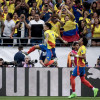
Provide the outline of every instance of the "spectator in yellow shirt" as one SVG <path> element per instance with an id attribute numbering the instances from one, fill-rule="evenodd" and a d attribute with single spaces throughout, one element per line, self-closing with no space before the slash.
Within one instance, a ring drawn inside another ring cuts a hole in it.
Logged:
<path id="1" fill-rule="evenodd" d="M 75 18 L 73 14 L 73 13 L 70 12 L 66 7 L 67 6 L 62 6 L 60 12 L 59 13 L 59 17 L 60 17 L 62 22 L 65 23 L 65 19 L 66 15 L 68 15 L 70 19 L 70 20 L 74 20 Z"/>
<path id="2" fill-rule="evenodd" d="M 52 30 L 58 34 L 60 36 L 61 36 L 60 32 L 60 28 L 63 23 L 60 21 L 59 16 L 55 14 L 56 15 L 52 15 L 51 18 L 52 19 L 48 22 L 52 25 Z"/>
<path id="3" fill-rule="evenodd" d="M 92 34 L 93 32 L 92 37 L 94 38 L 92 42 L 92 45 L 95 46 L 95 45 L 100 46 L 100 23 L 99 25 L 100 22 L 98 18 L 97 17 L 94 21 L 94 25 L 91 26 L 92 30 Z M 97 38 L 99 39 L 96 39 Z"/>
<path id="4" fill-rule="evenodd" d="M 15 0 L 8 0 L 10 1 L 6 1 L 6 4 L 8 8 L 8 13 L 12 13 L 13 15 L 15 8 Z"/>
<path id="5" fill-rule="evenodd" d="M 92 8 L 92 12 L 96 12 L 97 10 L 97 3 L 95 2 L 94 1 L 91 7 Z"/>
<path id="6" fill-rule="evenodd" d="M 15 25 L 19 22 L 18 15 L 16 12 L 13 14 L 13 20 L 15 23 Z M 17 29 L 15 29 L 15 34 L 17 34 Z"/>
<path id="7" fill-rule="evenodd" d="M 43 0 L 36 0 L 37 4 L 37 8 L 39 8 L 42 4 Z"/>
<path id="8" fill-rule="evenodd" d="M 3 23 L 5 21 L 8 13 L 8 7 L 6 6 L 3 7 L 3 12 L 2 17 Z"/>
<path id="9" fill-rule="evenodd" d="M 91 25 L 95 24 L 94 23 L 94 20 L 99 17 L 98 13 L 96 12 L 94 12 L 91 19 Z"/>
<path id="10" fill-rule="evenodd" d="M 31 10 L 35 10 L 37 13 L 40 11 L 38 7 L 37 8 L 37 3 L 38 2 L 34 1 L 31 8 L 29 10 L 29 14 L 30 14 Z"/>
<path id="11" fill-rule="evenodd" d="M 73 0 L 65 0 L 65 4 L 68 9 L 71 13 L 73 13 L 73 9 L 72 8 L 73 4 Z"/>
<path id="12" fill-rule="evenodd" d="M 3 10 L 3 8 L 6 4 L 6 0 L 0 0 L 0 6 Z"/>
<path id="13" fill-rule="evenodd" d="M 58 13 L 57 14 L 60 12 L 61 8 L 61 5 L 62 4 L 58 3 L 54 6 L 54 10 Z"/>
<path id="14" fill-rule="evenodd" d="M 49 2 L 45 0 L 42 7 L 42 13 L 44 9 L 44 8 L 48 6 L 48 10 L 49 12 L 53 12 L 54 8 L 53 10 L 53 6 L 52 8 L 50 4 L 49 6 Z"/>
<path id="15" fill-rule="evenodd" d="M 86 22 L 87 29 L 87 33 L 86 36 L 88 40 L 88 46 L 92 45 L 91 44 L 91 40 L 92 34 L 90 24 L 91 26 L 91 20 L 89 18 L 89 12 L 88 11 L 84 11 L 83 13 L 83 17 L 80 17 L 79 20 L 80 22 L 82 20 Z"/>

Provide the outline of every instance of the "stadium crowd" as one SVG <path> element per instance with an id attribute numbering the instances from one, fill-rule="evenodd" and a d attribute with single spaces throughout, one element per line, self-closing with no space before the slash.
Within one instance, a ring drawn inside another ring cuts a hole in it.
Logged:
<path id="1" fill-rule="evenodd" d="M 43 27 L 44 23 L 49 22 L 53 26 L 52 29 L 53 30 L 60 36 L 65 40 L 69 42 L 77 41 L 80 37 L 86 36 L 88 39 L 88 43 L 89 47 L 92 43 L 92 46 L 100 46 L 100 0 L 94 0 L 94 3 L 93 0 L 1 0 L 0 1 L 0 37 L 2 38 L 3 36 L 3 40 L 1 39 L 0 38 L 0 42 L 1 46 L 3 44 L 15 43 L 14 44 L 20 43 L 24 43 L 25 45 L 28 43 L 40 43 L 42 42 L 41 38 L 43 38 Z M 60 43 L 60 41 L 56 41 L 59 43 Z M 92 2 L 93 3 L 90 3 L 90 1 Z M 20 40 L 20 41 L 18 40 L 19 38 Z"/>

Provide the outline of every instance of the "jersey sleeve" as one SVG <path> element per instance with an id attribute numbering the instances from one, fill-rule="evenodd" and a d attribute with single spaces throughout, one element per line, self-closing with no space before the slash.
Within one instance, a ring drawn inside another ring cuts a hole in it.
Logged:
<path id="1" fill-rule="evenodd" d="M 56 32 L 55 35 L 55 37 L 58 37 L 59 36 Z"/>
<path id="2" fill-rule="evenodd" d="M 81 54 L 86 54 L 86 48 L 84 46 L 81 51 Z"/>
<path id="3" fill-rule="evenodd" d="M 10 3 L 9 1 L 6 2 L 7 4 L 8 7 Z"/>

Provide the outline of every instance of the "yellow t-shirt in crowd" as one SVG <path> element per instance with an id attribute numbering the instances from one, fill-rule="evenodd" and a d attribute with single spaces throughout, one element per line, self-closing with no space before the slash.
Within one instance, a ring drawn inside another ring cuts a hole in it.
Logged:
<path id="1" fill-rule="evenodd" d="M 3 12 L 2 17 L 3 23 L 5 21 L 8 13 L 4 13 Z"/>
<path id="2" fill-rule="evenodd" d="M 4 1 L 5 0 L 0 0 L 0 3 L 3 3 Z"/>
<path id="3" fill-rule="evenodd" d="M 25 0 L 25 1 L 27 4 L 29 0 Z"/>
<path id="4" fill-rule="evenodd" d="M 13 15 L 15 8 L 15 4 L 10 4 L 8 0 L 7 3 L 8 9 L 8 13 L 12 13 Z"/>
<path id="5" fill-rule="evenodd" d="M 58 34 L 56 33 L 52 30 L 48 30 L 46 31 L 45 31 L 44 35 L 46 40 L 46 35 L 48 34 L 49 35 L 47 44 L 46 44 L 48 49 L 50 49 L 55 48 L 56 42 L 56 37 L 58 37 Z"/>
<path id="6" fill-rule="evenodd" d="M 39 8 L 40 4 L 41 6 L 43 1 L 41 0 L 40 0 L 36 0 L 37 4 L 37 8 Z"/>
<path id="7" fill-rule="evenodd" d="M 50 30 L 52 30 L 58 34 L 60 37 L 60 29 L 61 25 L 60 22 L 55 23 L 55 25 L 52 21 L 48 22 L 52 25 L 52 29 Z"/>
<path id="8" fill-rule="evenodd" d="M 13 20 L 15 23 L 16 24 L 19 20 L 20 19 L 14 20 L 13 18 Z M 16 34 L 17 33 L 17 29 L 15 29 L 15 33 L 13 34 Z"/>
<path id="9" fill-rule="evenodd" d="M 65 18 L 66 14 L 61 14 L 61 20 L 64 24 L 65 22 Z"/>
<path id="10" fill-rule="evenodd" d="M 32 7 L 30 7 L 29 10 L 29 14 L 31 14 Z"/>
<path id="11" fill-rule="evenodd" d="M 60 11 L 56 6 L 55 4 L 54 9 L 56 12 L 57 15 Z"/>
<path id="12" fill-rule="evenodd" d="M 95 27 L 92 25 L 91 27 L 93 28 L 94 27 L 93 36 L 93 38 L 100 38 L 100 23 L 98 28 L 96 27 Z"/>
<path id="13" fill-rule="evenodd" d="M 56 6 L 57 4 L 54 5 L 54 10 L 58 12 L 59 12 L 59 10 Z M 66 3 L 64 3 L 64 2 L 60 4 L 62 5 Z"/>
<path id="14" fill-rule="evenodd" d="M 90 19 L 88 18 L 86 18 L 86 22 L 88 25 L 90 23 Z M 82 18 L 84 17 L 81 17 L 80 16 L 79 21 L 84 19 Z M 91 26 L 87 25 L 87 28 L 91 28 L 89 27 Z"/>
<path id="15" fill-rule="evenodd" d="M 79 49 L 78 51 L 78 55 L 81 56 L 84 54 L 86 54 L 86 48 L 83 44 Z M 81 58 L 77 58 L 77 63 L 79 67 L 85 67 L 85 60 Z"/>
<path id="16" fill-rule="evenodd" d="M 4 1 L 5 0 L 0 0 L 1 5 Z M 3 10 L 4 5 L 2 5 L 1 7 Z"/>

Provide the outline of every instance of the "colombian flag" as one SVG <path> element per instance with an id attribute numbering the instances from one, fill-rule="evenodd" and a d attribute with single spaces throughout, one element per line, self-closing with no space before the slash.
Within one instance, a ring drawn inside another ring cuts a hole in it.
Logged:
<path id="1" fill-rule="evenodd" d="M 62 38 L 66 41 L 70 42 L 77 41 L 79 40 L 78 29 L 77 23 L 74 22 L 69 20 L 69 21 L 66 22 L 63 28 L 64 28 L 64 30 Z"/>

